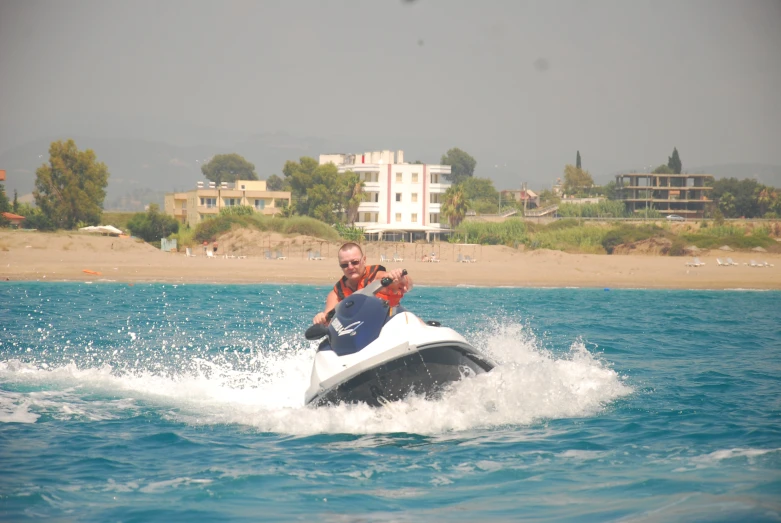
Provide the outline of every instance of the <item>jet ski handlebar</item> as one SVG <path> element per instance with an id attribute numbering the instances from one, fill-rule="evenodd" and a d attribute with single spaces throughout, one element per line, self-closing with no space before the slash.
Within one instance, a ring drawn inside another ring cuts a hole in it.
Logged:
<path id="1" fill-rule="evenodd" d="M 386 276 L 380 280 L 375 280 L 365 287 L 355 292 L 355 294 L 369 295 L 373 295 L 377 293 L 380 289 L 384 288 L 392 284 L 393 280 L 390 276 Z M 407 275 L 407 271 L 405 268 L 402 272 L 402 276 Z"/>

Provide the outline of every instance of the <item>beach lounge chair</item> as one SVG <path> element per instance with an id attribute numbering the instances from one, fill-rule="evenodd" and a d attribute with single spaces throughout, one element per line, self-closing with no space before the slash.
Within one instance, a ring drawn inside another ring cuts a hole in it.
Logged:
<path id="1" fill-rule="evenodd" d="M 694 257 L 693 261 L 694 261 L 695 266 L 704 266 L 705 264 L 705 262 L 701 262 L 698 257 Z"/>
<path id="2" fill-rule="evenodd" d="M 194 257 L 197 256 L 193 253 L 191 248 L 189 247 L 187 247 L 186 250 L 186 256 L 189 257 Z"/>
<path id="3" fill-rule="evenodd" d="M 398 255 L 398 253 L 394 253 L 393 257 L 393 261 L 396 262 L 403 262 L 404 260 L 403 258 Z"/>
<path id="4" fill-rule="evenodd" d="M 472 258 L 470 255 L 465 255 L 464 257 L 464 261 L 467 263 L 473 263 L 477 262 L 477 260 Z"/>
<path id="5" fill-rule="evenodd" d="M 272 255 L 271 251 L 267 250 L 264 253 L 264 258 L 267 260 L 272 260 L 274 259 Z"/>
<path id="6" fill-rule="evenodd" d="M 729 264 L 725 262 L 724 262 L 719 258 L 716 259 L 718 266 L 728 266 Z"/>
<path id="7" fill-rule="evenodd" d="M 766 261 L 762 264 L 766 267 L 774 267 L 774 265 L 772 264 L 770 264 Z"/>
<path id="8" fill-rule="evenodd" d="M 275 250 L 275 259 L 281 260 L 285 260 L 286 258 L 281 251 L 277 250 L 276 252 Z"/>
<path id="9" fill-rule="evenodd" d="M 465 263 L 469 263 L 463 255 L 459 253 L 457 257 L 456 262 Z"/>
<path id="10" fill-rule="evenodd" d="M 234 259 L 236 258 L 235 254 L 231 253 L 226 253 L 224 254 L 224 258 L 229 259 Z"/>
<path id="11" fill-rule="evenodd" d="M 216 257 L 213 252 L 212 250 L 207 250 L 206 253 L 207 258 L 216 259 Z"/>
<path id="12" fill-rule="evenodd" d="M 381 254 L 380 259 L 381 263 L 389 263 L 391 260 L 383 254 Z"/>
<path id="13" fill-rule="evenodd" d="M 726 263 L 729 265 L 738 265 L 738 263 L 733 261 L 731 257 L 727 257 L 729 258 L 726 258 Z"/>
<path id="14" fill-rule="evenodd" d="M 324 260 L 324 257 L 322 257 L 320 251 L 315 251 L 314 258 L 316 261 Z"/>
<path id="15" fill-rule="evenodd" d="M 764 265 L 758 263 L 754 260 L 750 260 L 749 265 L 751 267 L 764 267 Z"/>
<path id="16" fill-rule="evenodd" d="M 441 260 L 434 254 L 433 253 L 429 259 L 430 262 L 435 263 L 439 263 Z"/>

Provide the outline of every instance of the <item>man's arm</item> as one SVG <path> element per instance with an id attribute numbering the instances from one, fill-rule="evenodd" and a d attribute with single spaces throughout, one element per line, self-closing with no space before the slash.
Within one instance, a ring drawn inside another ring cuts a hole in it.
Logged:
<path id="1" fill-rule="evenodd" d="M 326 319 L 326 315 L 336 306 L 338 302 L 338 298 L 334 290 L 331 290 L 327 297 L 324 311 L 316 314 L 313 320 L 313 324 L 321 324 L 325 325 L 327 323 Z"/>

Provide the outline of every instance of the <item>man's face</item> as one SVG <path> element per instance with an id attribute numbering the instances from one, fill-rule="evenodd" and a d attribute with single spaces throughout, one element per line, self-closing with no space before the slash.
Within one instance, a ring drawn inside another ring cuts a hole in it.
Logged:
<path id="1" fill-rule="evenodd" d="M 344 275 L 352 282 L 358 282 L 365 271 L 365 258 L 357 248 L 352 248 L 348 250 L 339 252 L 338 257 L 339 263 Z"/>

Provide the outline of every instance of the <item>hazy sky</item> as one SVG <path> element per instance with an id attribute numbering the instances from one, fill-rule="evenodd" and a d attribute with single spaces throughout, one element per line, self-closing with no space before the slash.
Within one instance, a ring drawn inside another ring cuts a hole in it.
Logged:
<path id="1" fill-rule="evenodd" d="M 407 158 L 435 162 L 449 147 L 459 146 L 478 159 L 477 175 L 496 178 L 556 176 L 580 149 L 584 167 L 596 175 L 662 163 L 677 145 L 685 167 L 738 162 L 781 164 L 781 1 L 618 1 L 418 0 L 140 1 L 0 0 L 0 151 L 50 135 L 119 136 L 161 141 L 183 145 L 237 141 L 258 133 L 286 133 L 298 137 L 319 137 L 365 150 L 404 149 Z"/>

